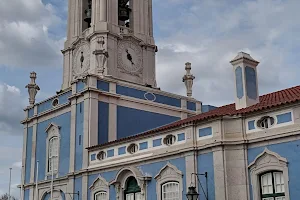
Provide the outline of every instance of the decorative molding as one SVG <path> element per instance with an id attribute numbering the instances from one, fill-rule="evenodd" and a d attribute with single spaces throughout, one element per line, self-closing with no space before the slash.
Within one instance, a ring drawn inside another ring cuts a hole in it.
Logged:
<path id="1" fill-rule="evenodd" d="M 178 171 L 177 167 L 168 162 L 159 172 L 155 177 L 156 181 L 156 188 L 157 200 L 162 200 L 162 197 L 161 188 L 164 183 L 171 182 L 178 182 L 179 184 L 179 199 L 182 199 L 183 185 L 183 174 L 179 169 Z"/>
<path id="2" fill-rule="evenodd" d="M 250 171 L 251 180 L 253 195 L 253 200 L 260 200 L 261 196 L 260 191 L 261 191 L 260 184 L 260 175 L 269 171 L 279 171 L 283 172 L 284 181 L 285 187 L 285 200 L 290 200 L 289 195 L 289 185 L 288 187 L 289 182 L 288 167 L 288 163 L 287 159 L 282 157 L 278 154 L 269 150 L 268 148 L 265 148 L 265 150 L 255 158 L 255 160 L 248 166 Z"/>
<path id="3" fill-rule="evenodd" d="M 109 197 L 109 184 L 104 178 L 99 175 L 95 180 L 91 186 L 88 188 L 91 190 L 90 199 L 93 200 L 96 193 L 97 194 L 99 192 L 106 192 L 108 199 Z"/>

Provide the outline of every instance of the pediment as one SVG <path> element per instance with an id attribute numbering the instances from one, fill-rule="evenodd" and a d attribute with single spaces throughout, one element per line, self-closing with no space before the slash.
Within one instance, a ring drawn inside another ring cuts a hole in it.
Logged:
<path id="1" fill-rule="evenodd" d="M 105 189 L 109 187 L 109 183 L 103 178 L 104 177 L 98 176 L 90 187 L 91 190 L 97 190 L 99 188 L 103 188 Z"/>
<path id="2" fill-rule="evenodd" d="M 278 154 L 269 150 L 270 149 L 265 148 L 265 149 L 262 153 L 258 155 L 254 161 L 249 165 L 249 168 L 251 168 L 259 166 L 272 165 L 272 166 L 277 165 L 287 165 L 287 159 L 282 157 Z"/>
<path id="3" fill-rule="evenodd" d="M 45 130 L 46 133 L 49 133 L 54 131 L 58 131 L 60 128 L 60 126 L 59 126 L 54 123 L 50 123 Z"/>
<path id="4" fill-rule="evenodd" d="M 182 177 L 183 175 L 183 174 L 179 169 L 178 171 L 177 167 L 168 162 L 159 172 L 155 177 L 156 180 L 160 179 L 162 177 Z"/>

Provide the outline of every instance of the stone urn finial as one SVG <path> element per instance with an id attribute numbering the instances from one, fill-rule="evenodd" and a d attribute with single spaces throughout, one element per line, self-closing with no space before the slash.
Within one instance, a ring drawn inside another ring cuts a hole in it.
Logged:
<path id="1" fill-rule="evenodd" d="M 27 87 L 24 88 L 28 88 L 29 98 L 29 102 L 30 106 L 33 106 L 35 103 L 35 98 L 37 93 L 40 89 L 38 85 L 37 85 L 35 81 L 37 77 L 36 73 L 35 72 L 31 72 L 30 74 L 30 78 L 31 80 L 29 84 L 25 86 Z"/>
<path id="2" fill-rule="evenodd" d="M 192 93 L 193 81 L 195 78 L 193 75 L 192 73 L 191 75 L 191 63 L 187 62 L 185 65 L 186 74 L 183 77 L 183 81 L 185 84 L 187 92 L 187 96 L 190 97 L 192 97 Z"/>

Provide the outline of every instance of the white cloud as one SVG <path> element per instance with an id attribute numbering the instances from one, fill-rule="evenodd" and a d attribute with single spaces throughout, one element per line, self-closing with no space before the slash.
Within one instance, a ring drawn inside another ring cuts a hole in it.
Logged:
<path id="1" fill-rule="evenodd" d="M 20 122 L 24 117 L 23 107 L 25 107 L 25 101 L 22 97 L 19 88 L 5 84 L 0 84 L 0 135 L 9 134 L 22 134 L 22 128 Z"/>
<path id="2" fill-rule="evenodd" d="M 63 47 L 60 41 L 61 38 L 51 38 L 47 32 L 50 27 L 52 31 L 64 24 L 61 18 L 58 17 L 55 8 L 50 4 L 45 5 L 39 0 L 2 0 L 0 3 L 0 55 L 1 65 L 12 67 L 56 67 L 62 65 L 62 57 L 60 51 Z"/>
<path id="3" fill-rule="evenodd" d="M 185 95 L 185 88 L 181 80 L 184 73 L 184 64 L 188 61 L 192 63 L 192 72 L 196 77 L 194 87 L 194 97 L 202 101 L 206 104 L 211 104 L 220 105 L 233 102 L 234 98 L 233 72 L 230 60 L 234 58 L 239 51 L 245 51 L 260 62 L 258 69 L 260 93 L 264 93 L 269 92 L 299 84 L 298 79 L 295 75 L 300 72 L 297 62 L 299 56 L 300 42 L 300 21 L 296 20 L 300 15 L 297 9 L 300 5 L 300 1 L 293 0 L 281 1 L 266 0 L 246 1 L 227 1 L 224 3 L 221 1 L 207 1 L 187 0 L 184 5 L 180 5 L 181 9 L 177 12 L 168 13 L 162 12 L 155 12 L 160 16 L 156 16 L 158 28 L 166 34 L 162 37 L 157 37 L 156 40 L 159 48 L 157 66 L 158 85 L 164 90 Z M 177 6 L 181 2 L 168 0 L 169 1 L 156 1 L 156 6 L 169 4 L 168 7 Z M 172 76 L 169 75 L 172 70 Z"/>

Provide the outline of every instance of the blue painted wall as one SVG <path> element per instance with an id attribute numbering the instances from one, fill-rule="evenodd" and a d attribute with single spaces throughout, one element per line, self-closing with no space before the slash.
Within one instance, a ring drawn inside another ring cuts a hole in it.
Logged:
<path id="1" fill-rule="evenodd" d="M 215 199 L 215 193 L 214 174 L 213 155 L 213 154 L 211 151 L 210 153 L 198 155 L 198 173 L 204 174 L 206 171 L 208 174 L 208 199 L 213 200 Z M 206 192 L 206 180 L 204 176 L 199 176 L 200 181 L 205 192 Z M 199 199 L 206 199 L 202 190 L 200 189 L 198 193 L 199 193 Z M 201 188 L 199 184 L 199 188 Z"/>
<path id="2" fill-rule="evenodd" d="M 172 159 L 174 160 L 169 160 L 142 165 L 139 167 L 144 174 L 150 174 L 152 177 L 152 179 L 149 183 L 148 181 L 147 195 L 147 199 L 152 200 L 152 199 L 156 199 L 156 193 L 161 191 L 156 191 L 156 182 L 154 178 L 165 165 L 169 162 L 173 165 L 177 167 L 183 174 L 183 180 L 182 178 L 183 184 L 183 199 L 185 199 L 186 189 L 186 168 L 185 159 L 183 156 L 182 158 Z"/>
<path id="3" fill-rule="evenodd" d="M 40 114 L 40 113 L 48 110 L 53 108 L 52 103 L 52 101 L 56 98 L 53 98 L 45 102 L 40 104 L 39 106 L 38 104 L 38 114 Z M 70 91 L 68 92 L 63 94 L 57 97 L 59 100 L 59 105 L 60 105 L 64 104 L 68 102 L 68 97 L 71 96 L 72 92 Z"/>
<path id="4" fill-rule="evenodd" d="M 217 108 L 217 107 L 209 105 L 202 105 L 202 113 L 208 112 Z"/>
<path id="5" fill-rule="evenodd" d="M 235 71 L 236 81 L 236 89 L 237 96 L 240 100 L 244 95 L 243 82 L 243 74 L 242 69 L 241 67 L 237 67 Z"/>
<path id="6" fill-rule="evenodd" d="M 31 189 L 25 189 L 24 194 L 24 200 L 31 200 L 29 198 L 30 190 Z"/>
<path id="7" fill-rule="evenodd" d="M 286 158 L 288 162 L 289 178 L 289 185 L 290 199 L 298 199 L 300 195 L 300 181 L 299 177 L 300 173 L 299 171 L 300 161 L 300 140 L 295 141 L 265 146 L 261 147 L 253 148 L 248 149 L 248 164 L 249 164 L 254 161 L 257 156 L 263 152 L 266 147 L 271 151 L 278 153 L 280 156 Z M 253 199 L 252 194 L 252 186 L 250 186 L 250 192 L 251 200 Z"/>
<path id="8" fill-rule="evenodd" d="M 120 95 L 128 96 L 140 99 L 147 100 L 145 97 L 145 94 L 149 93 L 146 91 L 139 90 L 122 86 L 117 85 L 117 94 L 122 94 Z M 155 95 L 155 102 L 159 103 L 173 106 L 177 107 L 181 107 L 181 100 L 176 98 L 165 96 L 157 94 L 153 94 Z"/>
<path id="9" fill-rule="evenodd" d="M 25 169 L 25 183 L 29 183 L 30 181 L 31 164 L 32 145 L 33 129 L 33 127 L 29 127 L 27 130 L 27 135 L 26 148 L 26 152 Z"/>
<path id="10" fill-rule="evenodd" d="M 187 109 L 190 110 L 196 111 L 196 103 L 194 102 L 187 101 Z"/>
<path id="11" fill-rule="evenodd" d="M 29 118 L 33 117 L 34 113 L 34 108 L 32 108 L 28 110 L 28 118 Z"/>
<path id="12" fill-rule="evenodd" d="M 71 114 L 72 113 L 68 112 L 51 119 L 45 121 L 38 124 L 37 127 L 37 144 L 36 159 L 39 160 L 39 167 L 38 180 L 40 181 L 45 179 L 46 163 L 47 156 L 46 153 L 46 144 L 47 134 L 45 131 L 49 124 L 52 123 L 56 124 L 56 125 L 60 126 L 60 148 L 59 173 L 59 177 L 64 176 L 69 172 L 69 168 L 70 146 L 70 130 Z"/>
<path id="13" fill-rule="evenodd" d="M 117 108 L 117 137 L 118 139 L 141 133 L 148 130 L 179 120 L 181 118 L 177 117 L 160 114 L 135 109 L 119 106 Z"/>
<path id="14" fill-rule="evenodd" d="M 82 169 L 83 155 L 83 142 L 84 118 L 84 102 L 82 102 L 76 105 L 76 128 L 75 151 L 75 170 L 77 171 L 81 169 Z"/>
<path id="15" fill-rule="evenodd" d="M 107 82 L 102 81 L 98 80 L 97 83 L 97 88 L 100 90 L 109 92 L 109 83 Z"/>
<path id="16" fill-rule="evenodd" d="M 80 92 L 84 90 L 85 88 L 85 83 L 82 81 L 78 81 L 76 85 L 76 92 Z"/>
<path id="17" fill-rule="evenodd" d="M 106 172 L 98 174 L 89 175 L 88 180 L 88 189 L 91 185 L 92 187 L 93 182 L 97 179 L 100 174 L 107 182 L 111 182 L 115 177 L 117 173 L 117 171 L 109 171 L 111 172 Z M 109 200 L 115 200 L 116 198 L 116 194 L 114 186 L 110 186 L 110 192 L 109 190 L 110 196 Z M 88 196 L 87 200 L 94 200 L 90 198 L 91 194 L 91 190 L 89 188 L 88 191 Z"/>
<path id="18" fill-rule="evenodd" d="M 109 117 L 109 104 L 104 102 L 99 102 L 98 105 L 98 144 L 103 144 L 107 142 L 108 142 L 108 135 Z"/>
<path id="19" fill-rule="evenodd" d="M 246 80 L 247 96 L 252 99 L 256 99 L 258 94 L 257 95 L 257 91 L 256 74 L 255 69 L 251 67 L 247 67 L 245 68 Z"/>
<path id="20" fill-rule="evenodd" d="M 74 197 L 74 199 L 82 200 L 82 177 L 77 177 L 76 179 L 75 177 L 74 186 L 74 193 L 77 193 L 79 190 L 79 199 L 78 199 L 76 194 L 76 198 L 74 194 L 75 199 Z"/>

